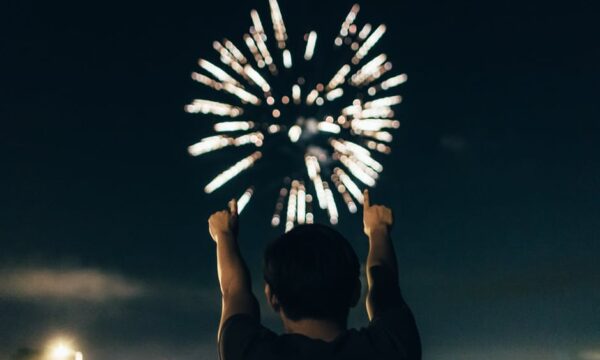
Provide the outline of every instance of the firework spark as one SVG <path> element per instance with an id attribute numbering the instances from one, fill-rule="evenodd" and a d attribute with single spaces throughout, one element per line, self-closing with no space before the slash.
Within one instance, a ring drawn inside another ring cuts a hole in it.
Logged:
<path id="1" fill-rule="evenodd" d="M 215 121 L 212 126 L 215 133 L 188 147 L 190 155 L 197 156 L 229 147 L 253 146 L 262 150 L 245 151 L 245 155 L 213 178 L 204 188 L 206 193 L 212 193 L 259 162 L 262 157 L 287 155 L 285 162 L 305 167 L 302 171 L 296 169 L 280 174 L 285 180 L 278 193 L 274 193 L 275 209 L 271 218 L 272 227 L 283 226 L 287 232 L 297 224 L 312 223 L 314 219 L 313 202 L 328 217 L 331 224 L 337 224 L 340 215 L 334 194 L 336 190 L 349 213 L 355 213 L 363 200 L 361 187 L 375 187 L 384 166 L 374 158 L 376 153 L 389 154 L 393 136 L 391 132 L 400 126 L 392 108 L 402 101 L 402 96 L 390 94 L 390 90 L 408 81 L 405 73 L 389 76 L 393 66 L 386 53 L 369 56 L 387 30 L 385 25 L 372 26 L 369 22 L 359 27 L 356 21 L 361 7 L 356 3 L 346 15 L 330 49 L 337 55 L 325 54 L 324 59 L 340 59 L 325 79 L 315 79 L 322 62 L 314 63 L 320 48 L 318 33 L 314 30 L 304 34 L 302 48 L 295 49 L 289 39 L 283 16 L 277 0 L 268 0 L 273 32 L 270 38 L 257 9 L 250 10 L 251 26 L 241 39 L 246 49 L 246 53 L 231 40 L 213 41 L 213 48 L 218 53 L 221 66 L 204 59 L 199 60 L 198 65 L 204 73 L 192 72 L 192 79 L 217 92 L 224 93 L 218 99 L 229 99 L 225 102 L 197 98 L 184 108 L 187 112 L 226 117 L 233 120 Z M 239 199 L 238 212 L 242 211 L 249 203 L 258 188 L 256 184 L 249 183 Z M 270 172 L 278 171 L 280 167 L 274 165 Z"/>

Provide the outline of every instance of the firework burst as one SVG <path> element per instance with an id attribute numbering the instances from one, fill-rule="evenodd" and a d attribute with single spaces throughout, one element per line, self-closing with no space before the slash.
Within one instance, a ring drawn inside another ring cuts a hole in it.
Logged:
<path id="1" fill-rule="evenodd" d="M 314 209 L 321 209 L 329 218 L 332 225 L 338 223 L 339 213 L 333 192 L 337 192 L 350 213 L 355 213 L 363 200 L 361 187 L 374 187 L 384 167 L 374 157 L 375 153 L 389 154 L 393 136 L 391 132 L 400 126 L 399 121 L 394 119 L 393 107 L 401 102 L 401 96 L 391 94 L 391 89 L 405 82 L 407 78 L 406 74 L 389 75 L 392 65 L 385 52 L 372 56 L 373 49 L 386 31 L 385 24 L 374 27 L 367 23 L 359 27 L 355 21 L 360 8 L 356 3 L 345 18 L 331 45 L 319 41 L 316 30 L 305 33 L 301 48 L 294 48 L 294 55 L 288 45 L 288 35 L 277 0 L 268 0 L 274 38 L 269 38 L 257 10 L 252 10 L 250 31 L 243 35 L 243 47 L 227 39 L 213 43 L 221 64 L 217 65 L 205 59 L 200 59 L 198 63 L 203 72 L 192 72 L 192 79 L 216 91 L 228 94 L 231 100 L 227 103 L 197 98 L 184 108 L 189 113 L 208 114 L 225 118 L 214 122 L 212 135 L 188 147 L 189 154 L 196 156 L 228 147 L 243 147 L 245 152 L 241 159 L 236 159 L 204 187 L 205 193 L 212 193 L 271 153 L 278 156 L 280 163 L 274 158 L 269 161 L 273 172 L 281 171 L 284 182 L 278 194 L 271 223 L 274 227 L 284 225 L 287 232 L 296 224 L 314 222 Z M 324 58 L 337 60 L 329 76 L 323 62 L 315 63 L 319 47 L 330 49 Z M 254 185 L 250 184 L 239 199 L 239 213 L 245 208 L 254 193 Z"/>

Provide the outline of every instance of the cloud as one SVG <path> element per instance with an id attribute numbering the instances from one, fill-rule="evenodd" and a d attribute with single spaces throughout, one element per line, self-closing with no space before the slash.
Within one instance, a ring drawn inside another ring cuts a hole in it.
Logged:
<path id="1" fill-rule="evenodd" d="M 61 269 L 39 268 L 0 269 L 0 298 L 8 298 L 24 300 L 70 300 L 94 302 L 101 302 L 112 300 L 137 298 L 146 291 L 142 285 L 118 275 L 109 273 L 94 269 Z"/>
<path id="2" fill-rule="evenodd" d="M 124 360 L 157 359 L 216 359 L 216 336 L 220 312 L 220 296 L 217 284 L 191 284 L 172 279 L 151 279 L 137 278 L 107 269 L 17 264 L 10 268 L 0 269 L 0 308 L 3 314 L 0 329 L 14 329 L 0 336 L 0 360 L 7 354 L 16 354 L 20 348 L 42 349 L 57 338 L 70 339 L 84 354 L 84 358 L 93 359 L 118 358 Z"/>
<path id="3" fill-rule="evenodd" d="M 589 350 L 581 351 L 579 354 L 579 358 L 585 360 L 600 360 L 600 349 L 596 350 Z"/>

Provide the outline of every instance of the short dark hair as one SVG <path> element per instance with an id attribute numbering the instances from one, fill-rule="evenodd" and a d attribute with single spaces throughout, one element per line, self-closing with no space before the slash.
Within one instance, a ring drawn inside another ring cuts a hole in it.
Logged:
<path id="1" fill-rule="evenodd" d="M 303 318 L 328 319 L 339 321 L 346 321 L 349 310 L 354 304 L 353 299 L 359 283 L 360 265 L 356 254 L 348 241 L 337 231 L 327 226 L 318 224 L 308 224 L 298 226 L 276 239 L 267 246 L 264 259 L 264 277 L 287 317 L 293 320 L 298 320 Z"/>

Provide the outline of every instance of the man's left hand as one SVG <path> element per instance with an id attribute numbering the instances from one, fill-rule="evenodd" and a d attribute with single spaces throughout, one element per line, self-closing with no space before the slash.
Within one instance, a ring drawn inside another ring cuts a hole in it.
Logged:
<path id="1" fill-rule="evenodd" d="M 211 215 L 208 221 L 209 225 L 209 232 L 214 241 L 216 242 L 225 237 L 229 237 L 236 238 L 238 233 L 238 218 L 237 201 L 233 198 L 229 203 L 229 209 L 216 212 Z"/>

